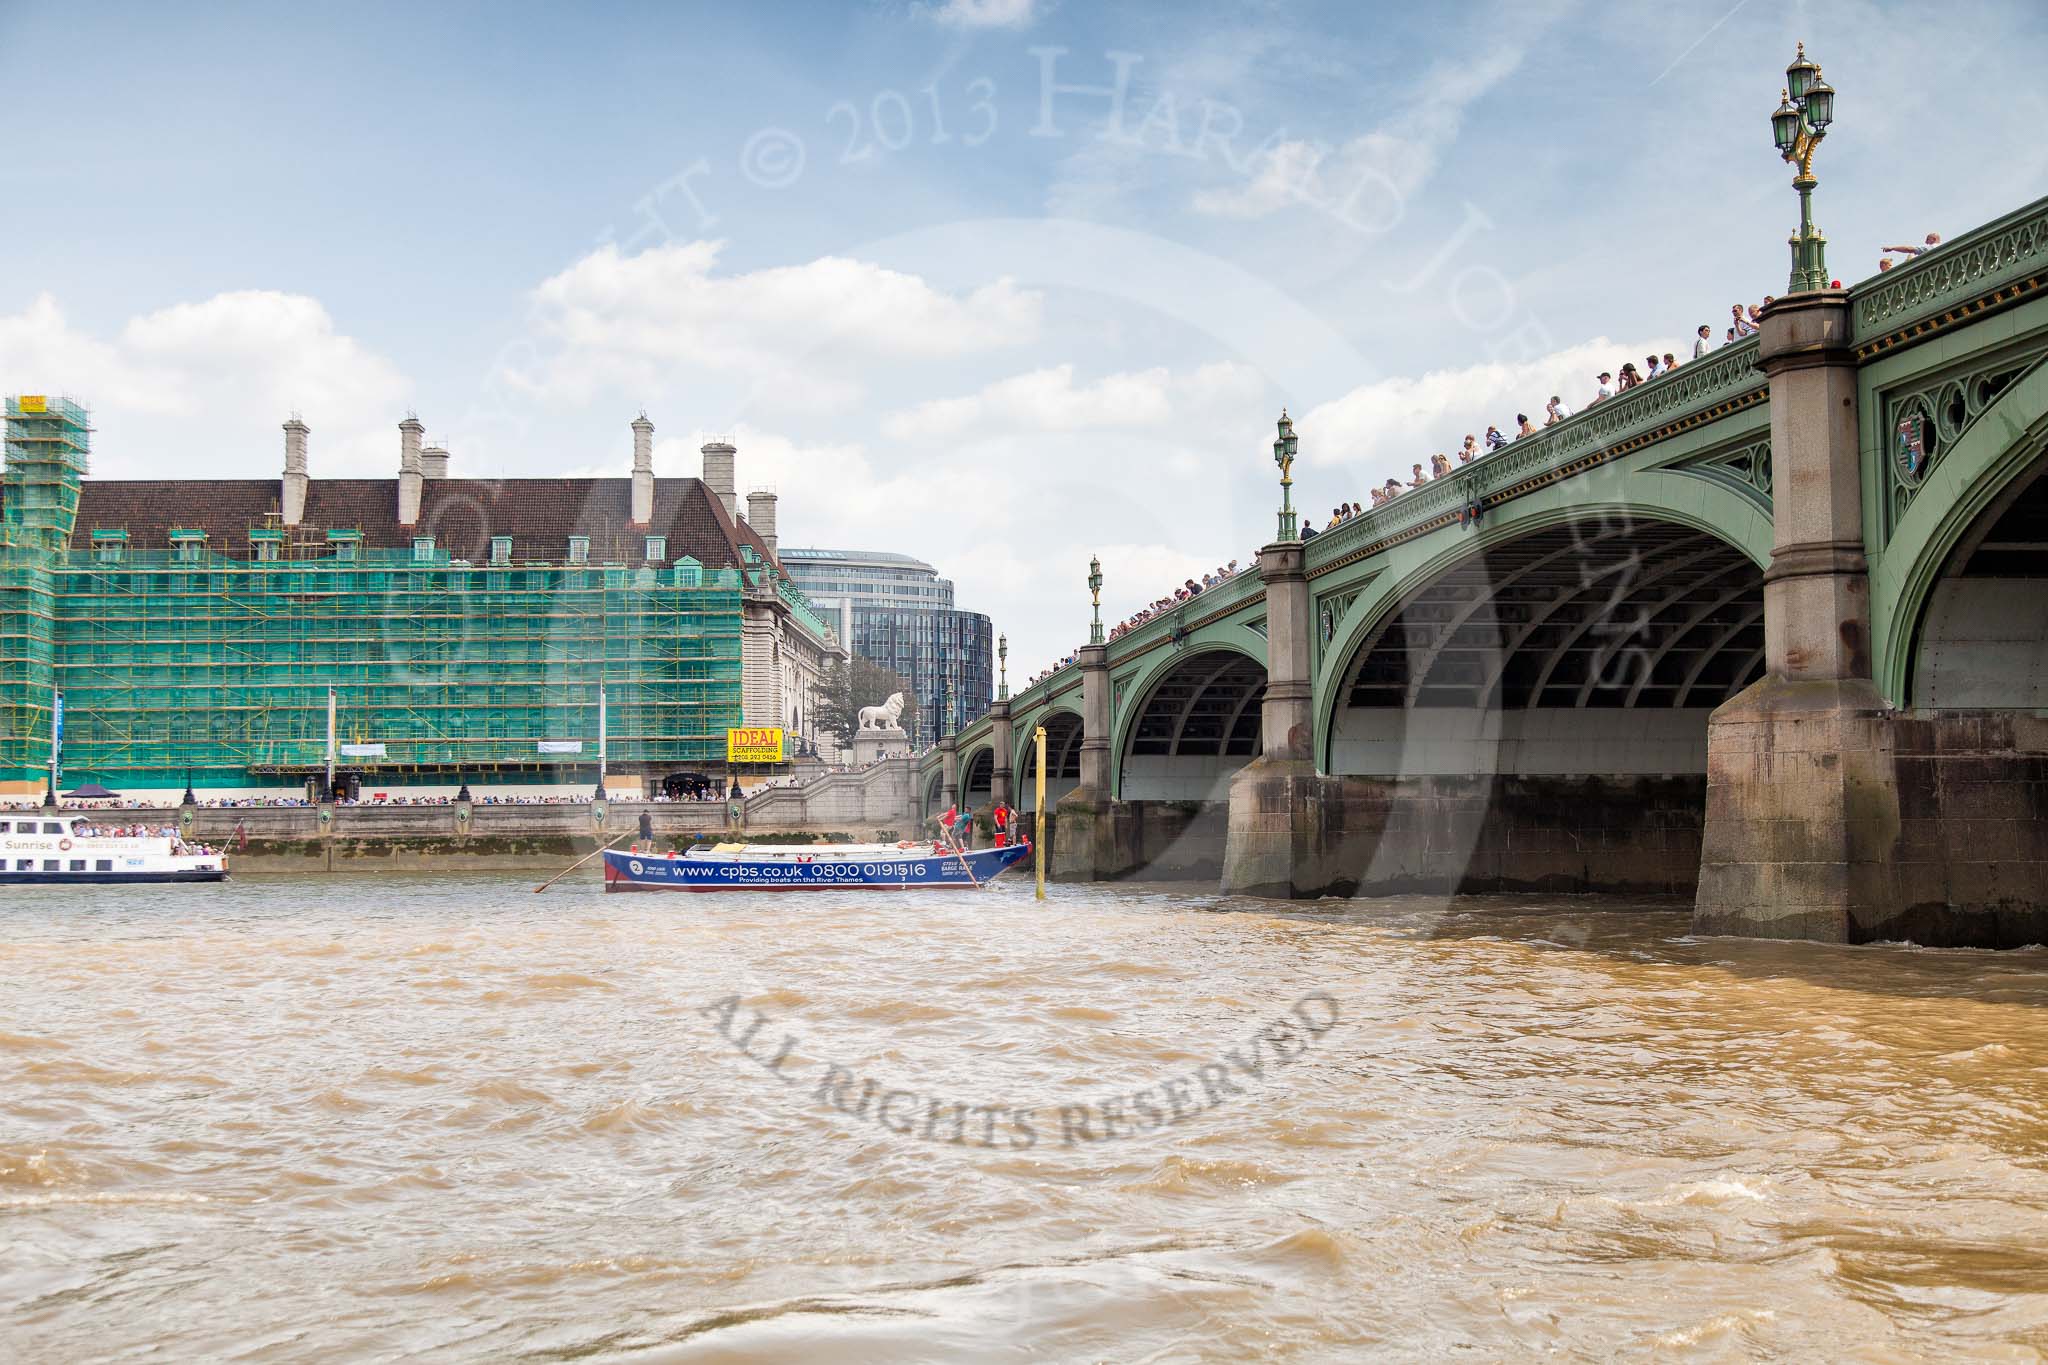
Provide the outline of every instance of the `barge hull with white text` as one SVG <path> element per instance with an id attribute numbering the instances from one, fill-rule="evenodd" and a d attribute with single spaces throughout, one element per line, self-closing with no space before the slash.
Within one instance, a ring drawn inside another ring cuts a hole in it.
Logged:
<path id="1" fill-rule="evenodd" d="M 606 892 L 654 890 L 693 891 L 768 890 L 815 890 L 852 887 L 898 890 L 984 885 L 1031 853 L 1029 843 L 967 851 L 934 850 L 931 845 L 825 845 L 803 846 L 725 845 L 678 854 L 607 850 L 604 854 L 604 884 Z"/>

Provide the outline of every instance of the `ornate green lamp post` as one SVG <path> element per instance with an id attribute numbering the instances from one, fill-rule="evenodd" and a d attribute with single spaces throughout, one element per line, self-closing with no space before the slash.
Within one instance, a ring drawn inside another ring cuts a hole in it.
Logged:
<path id="1" fill-rule="evenodd" d="M 1830 280 L 1825 263 L 1825 239 L 1812 222 L 1811 194 L 1818 182 L 1812 172 L 1813 156 L 1833 119 L 1835 90 L 1822 79 L 1820 67 L 1807 59 L 1801 42 L 1794 61 L 1786 70 L 1786 82 L 1780 105 L 1771 117 L 1774 140 L 1783 160 L 1796 167 L 1793 185 L 1799 196 L 1801 220 L 1799 234 L 1790 239 L 1792 262 L 1789 293 L 1827 289 Z"/>
<path id="2" fill-rule="evenodd" d="M 1273 445 L 1275 463 L 1281 470 L 1281 485 L 1283 500 L 1278 519 L 1277 542 L 1298 540 L 1297 517 L 1291 503 L 1291 470 L 1298 448 L 1298 442 L 1290 419 L 1284 408 L 1278 423 L 1278 435 Z"/>
<path id="3" fill-rule="evenodd" d="M 1087 582 L 1091 592 L 1093 616 L 1089 641 L 1091 645 L 1100 645 L 1106 642 L 1100 616 L 1100 592 L 1103 582 L 1103 578 L 1098 557 L 1091 556 L 1091 567 Z"/>
<path id="4" fill-rule="evenodd" d="M 998 699 L 1006 702 L 1010 696 L 1007 685 L 1007 640 L 1005 634 L 998 637 L 999 680 Z"/>

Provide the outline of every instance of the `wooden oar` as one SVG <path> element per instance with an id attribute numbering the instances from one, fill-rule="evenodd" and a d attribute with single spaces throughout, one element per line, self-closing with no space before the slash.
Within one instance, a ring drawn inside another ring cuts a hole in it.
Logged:
<path id="1" fill-rule="evenodd" d="M 621 834 L 563 870 L 554 877 L 534 888 L 536 894 L 544 891 L 567 875 L 622 840 L 631 836 L 627 834 Z"/>
<path id="2" fill-rule="evenodd" d="M 975 885 L 979 889 L 987 889 L 987 884 L 981 883 L 975 876 L 965 856 L 965 851 L 956 843 L 954 847 L 954 854 L 962 862 L 963 870 L 968 877 L 971 884 Z"/>

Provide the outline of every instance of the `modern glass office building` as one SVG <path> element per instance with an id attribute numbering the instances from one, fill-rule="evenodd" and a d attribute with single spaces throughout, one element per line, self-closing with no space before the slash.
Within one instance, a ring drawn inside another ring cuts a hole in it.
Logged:
<path id="1" fill-rule="evenodd" d="M 982 716 L 989 707 L 994 685 L 993 628 L 988 615 L 956 609 L 953 582 L 940 576 L 931 564 L 900 553 L 785 547 L 778 552 L 785 571 L 853 653 L 892 669 L 909 682 L 918 702 L 918 718 L 912 733 L 913 742 L 923 746 Z"/>

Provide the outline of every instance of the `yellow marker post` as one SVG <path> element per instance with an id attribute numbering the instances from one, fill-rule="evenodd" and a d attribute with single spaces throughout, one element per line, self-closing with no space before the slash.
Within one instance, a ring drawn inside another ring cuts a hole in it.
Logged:
<path id="1" fill-rule="evenodd" d="M 1036 825 L 1034 855 L 1036 878 L 1036 900 L 1045 900 L 1045 790 L 1046 728 L 1041 724 L 1034 728 L 1035 755 Z"/>

